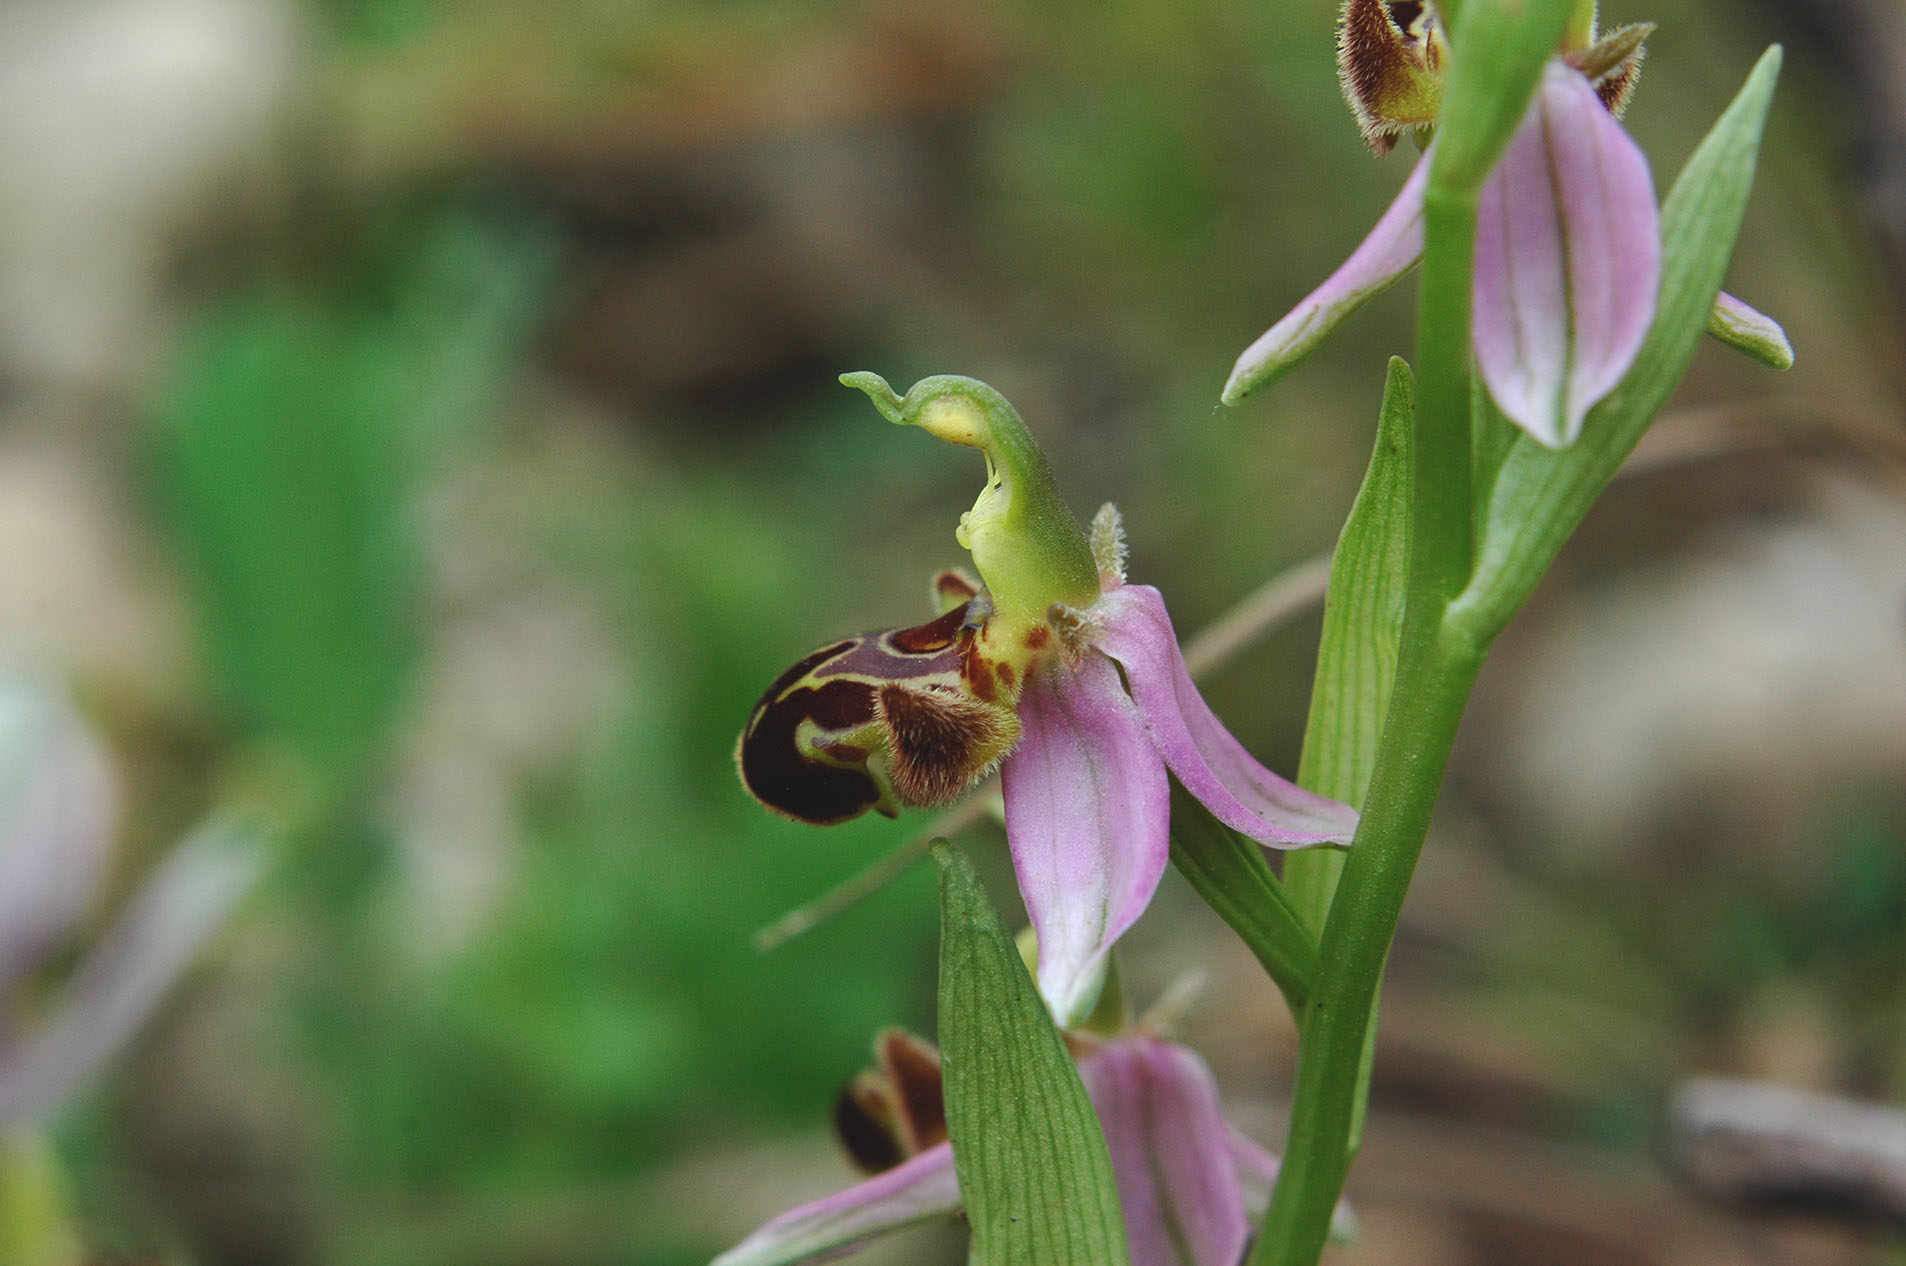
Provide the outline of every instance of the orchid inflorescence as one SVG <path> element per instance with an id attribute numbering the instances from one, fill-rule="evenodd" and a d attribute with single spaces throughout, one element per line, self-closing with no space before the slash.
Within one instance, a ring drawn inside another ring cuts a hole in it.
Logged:
<path id="1" fill-rule="evenodd" d="M 1778 324 L 1718 289 L 1742 212 L 1778 58 L 1771 50 L 1659 208 L 1647 160 L 1618 121 L 1634 93 L 1650 24 L 1600 30 L 1593 0 L 1345 0 L 1340 23 L 1339 74 L 1367 143 L 1380 156 L 1412 136 L 1424 153 L 1374 230 L 1338 270 L 1243 353 L 1221 395 L 1231 405 L 1297 366 L 1372 295 L 1423 264 L 1418 391 L 1408 366 L 1392 363 L 1372 470 L 1337 547 L 1301 787 L 1266 768 L 1224 726 L 1193 684 L 1160 590 L 1128 581 L 1123 523 L 1109 503 L 1082 528 L 1020 416 L 994 389 L 967 377 L 931 376 L 901 395 L 871 372 L 843 375 L 887 419 L 984 454 L 987 482 L 955 533 L 977 572 L 943 571 L 931 586 L 938 614 L 922 624 L 835 640 L 800 659 L 756 703 L 737 748 L 742 783 L 770 810 L 816 825 L 951 804 L 997 768 L 1013 868 L 1028 916 L 1038 1034 L 1015 1030 L 1019 1053 L 1053 1050 L 1051 1139 L 1002 1152 L 960 1132 L 940 1083 L 979 1077 L 897 1031 L 876 1042 L 877 1066 L 843 1091 L 835 1121 L 867 1181 L 769 1220 L 716 1266 L 769 1266 L 835 1255 L 885 1231 L 1012 1195 L 1020 1178 L 1000 1156 L 1073 1153 L 1075 1191 L 1115 1199 L 1123 1231 L 1106 1235 L 1037 1205 L 974 1232 L 1014 1236 L 1068 1262 L 1237 1266 L 1309 1266 L 1343 1216 L 1338 1200 L 1359 1127 L 1377 985 L 1462 709 L 1487 649 L 1666 398 L 1703 330 L 1777 368 L 1793 358 Z M 1209 1069 L 1158 1020 L 1126 1021 L 1111 950 L 1142 914 L 1179 849 L 1188 878 L 1255 951 L 1290 1003 L 1301 1034 L 1290 1149 L 1280 1162 L 1225 1124 Z M 943 904 L 942 1042 L 989 1050 L 946 976 L 954 906 Z M 1065 1130 L 1067 1101 L 1098 1120 L 1085 1144 Z M 1200 827 L 1174 837 L 1173 778 Z M 1006 1035 L 1013 1009 L 1002 996 L 985 1032 Z M 1258 847 L 1286 856 L 1291 896 Z M 960 881 L 938 845 L 944 903 Z"/>

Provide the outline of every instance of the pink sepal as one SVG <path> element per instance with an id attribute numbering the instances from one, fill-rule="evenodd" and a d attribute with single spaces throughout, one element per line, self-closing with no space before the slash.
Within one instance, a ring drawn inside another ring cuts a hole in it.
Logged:
<path id="1" fill-rule="evenodd" d="M 1168 865 L 1170 802 L 1164 766 L 1111 660 L 1088 649 L 1076 665 L 1057 659 L 1027 681 L 1019 706 L 1022 739 L 1001 770 L 1007 830 L 1019 888 L 1038 939 L 1040 991 L 1062 1026 L 1082 1023 L 1096 1002 L 1110 945 L 1142 914 Z"/>

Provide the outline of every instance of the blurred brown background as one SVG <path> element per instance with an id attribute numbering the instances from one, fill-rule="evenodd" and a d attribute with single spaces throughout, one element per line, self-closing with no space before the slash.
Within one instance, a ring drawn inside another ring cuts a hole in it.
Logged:
<path id="1" fill-rule="evenodd" d="M 1413 285 L 1378 300 L 1299 373 L 1235 411 L 1215 404 L 1235 353 L 1346 255 L 1390 198 L 1410 158 L 1369 159 L 1336 89 L 1329 2 L 732 1 L 14 0 L 0 17 L 0 663 L 59 682 L 109 742 L 127 788 L 115 891 L 123 892 L 208 804 L 316 786 L 271 880 L 117 1069 L 48 1122 L 76 1219 L 102 1262 L 699 1264 L 775 1210 L 848 1181 L 823 1131 L 829 1099 L 884 1022 L 930 1031 L 935 907 L 921 872 L 767 956 L 747 936 L 913 835 L 918 819 L 816 832 L 769 820 L 733 783 L 732 739 L 760 687 L 813 644 L 917 617 L 981 474 L 970 457 L 885 425 L 836 374 L 967 372 L 997 385 L 1033 424 L 1075 509 L 1120 503 L 1138 578 L 1164 588 L 1185 633 L 1331 544 L 1368 454 L 1385 358 L 1409 348 Z M 1728 289 L 1786 323 L 1799 363 L 1778 376 L 1713 346 L 1484 674 L 1392 965 L 1368 1141 L 1350 1186 L 1366 1235 L 1332 1260 L 1398 1266 L 1906 1262 L 1892 1231 L 1840 1217 L 1744 1216 L 1686 1193 L 1658 1162 L 1664 1096 L 1681 1077 L 1719 1071 L 1895 1103 L 1906 1096 L 1906 311 L 1906 4 L 1668 1 L 1604 18 L 1660 22 L 1628 122 L 1666 185 L 1769 41 L 1790 52 Z M 1275 991 L 1175 877 L 1127 944 L 1140 1000 L 1194 966 L 1212 975 L 1187 1024 L 1243 1125 L 1276 1146 L 1293 1045 Z M 1295 767 L 1316 617 L 1268 634 L 1206 679 L 1221 714 L 1275 768 Z M 867 1262 L 959 1261 L 950 1227 L 870 1250 Z M 999 831 L 980 826 L 965 841 L 1010 901 Z"/>

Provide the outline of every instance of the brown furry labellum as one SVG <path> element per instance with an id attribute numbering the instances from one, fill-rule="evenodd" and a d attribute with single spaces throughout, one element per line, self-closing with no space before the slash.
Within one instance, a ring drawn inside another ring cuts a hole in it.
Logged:
<path id="1" fill-rule="evenodd" d="M 1017 740 L 1016 693 L 981 650 L 979 634 L 991 609 L 984 594 L 972 594 L 931 622 L 912 628 L 868 633 L 819 648 L 782 674 L 759 699 L 739 740 L 738 763 L 744 787 L 766 807 L 797 820 L 823 825 L 845 822 L 871 809 L 895 817 L 900 806 L 930 808 L 948 805 L 1007 754 Z M 962 586 L 943 576 L 935 588 L 946 597 L 956 596 Z"/>
<path id="2" fill-rule="evenodd" d="M 1345 0 L 1340 12 L 1338 35 L 1339 74 L 1344 92 L 1355 113 L 1365 141 L 1379 155 L 1387 154 L 1404 133 L 1433 123 L 1440 105 L 1441 77 L 1445 48 L 1432 6 L 1418 2 L 1403 3 L 1396 0 Z"/>

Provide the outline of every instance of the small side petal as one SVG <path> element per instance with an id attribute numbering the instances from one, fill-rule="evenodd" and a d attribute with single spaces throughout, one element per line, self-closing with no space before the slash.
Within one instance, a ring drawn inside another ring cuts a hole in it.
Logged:
<path id="1" fill-rule="evenodd" d="M 1132 1266 L 1236 1266 L 1246 1245 L 1248 1226 L 1226 1123 L 1221 1116 L 1216 1086 L 1205 1064 L 1191 1050 L 1146 1038 L 1132 1038 L 1104 1046 L 1083 1063 L 1080 1072 L 1104 1127 L 1124 1216 Z"/>
<path id="2" fill-rule="evenodd" d="M 1241 354 L 1221 394 L 1223 404 L 1235 405 L 1252 392 L 1272 382 L 1306 358 L 1362 305 L 1396 281 L 1419 260 L 1423 247 L 1423 200 L 1430 164 L 1430 153 L 1426 151 L 1387 211 L 1349 258 L 1322 284 Z"/>
<path id="3" fill-rule="evenodd" d="M 1267 1210 L 1280 1168 L 1279 1158 L 1227 1123 L 1227 1146 L 1236 1171 L 1246 1214 L 1253 1222 L 1260 1219 Z"/>
<path id="4" fill-rule="evenodd" d="M 1160 593 L 1150 586 L 1128 585 L 1103 596 L 1092 612 L 1102 625 L 1097 646 L 1124 667 L 1134 700 L 1157 750 L 1178 780 L 1222 822 L 1261 843 L 1281 848 L 1351 841 L 1358 816 L 1349 806 L 1299 788 L 1257 762 L 1217 719 L 1190 679 Z"/>
<path id="5" fill-rule="evenodd" d="M 1587 410 L 1616 386 L 1633 363 L 1654 313 L 1660 270 L 1660 233 L 1652 181 L 1645 156 L 1603 106 L 1585 77 L 1562 62 L 1551 62 L 1531 109 L 1481 194 L 1476 245 L 1473 325 L 1475 357 L 1482 378 L 1502 412 L 1545 446 L 1563 448 L 1578 437 Z"/>
<path id="6" fill-rule="evenodd" d="M 1705 331 L 1720 342 L 1777 371 L 1789 370 L 1795 361 L 1793 349 L 1780 323 L 1724 291 L 1717 296 Z"/>
<path id="7" fill-rule="evenodd" d="M 1268 1207 L 1280 1168 L 1279 1158 L 1233 1127 L 1227 1126 L 1227 1146 L 1237 1173 L 1247 1219 L 1253 1223 L 1262 1219 Z M 1330 1235 L 1334 1242 L 1347 1243 L 1358 1238 L 1359 1226 L 1347 1200 L 1340 1200 L 1333 1213 Z"/>
<path id="8" fill-rule="evenodd" d="M 840 1192 L 780 1214 L 712 1262 L 709 1266 L 776 1266 L 837 1257 L 874 1237 L 959 1211 L 961 1204 L 950 1143 L 942 1143 L 879 1175 Z"/>
<path id="9" fill-rule="evenodd" d="M 1077 1025 L 1089 1015 L 1097 999 L 1105 956 L 1113 942 L 1143 913 L 1169 861 L 1169 788 L 1163 765 L 1110 659 L 1088 651 L 1076 667 L 1057 660 L 1029 679 L 1020 702 L 1021 741 L 1001 770 L 1008 839 L 1021 894 L 1038 939 L 1038 985 L 1060 1025 Z"/>

